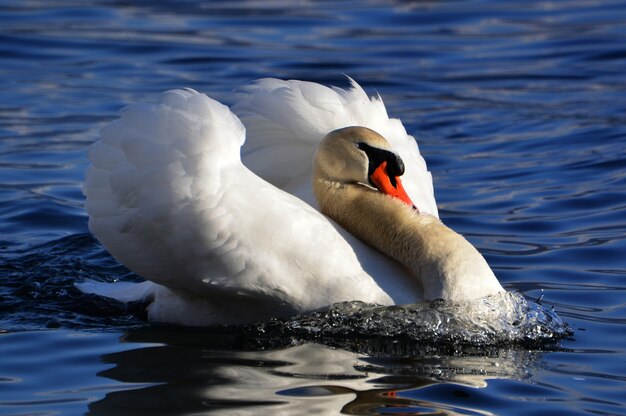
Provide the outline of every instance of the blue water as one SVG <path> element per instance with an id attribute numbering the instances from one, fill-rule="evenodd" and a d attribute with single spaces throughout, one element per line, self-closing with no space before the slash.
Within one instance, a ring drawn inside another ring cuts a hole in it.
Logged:
<path id="1" fill-rule="evenodd" d="M 479 414 L 626 415 L 626 14 L 626 3 L 617 1 L 348 2 L 160 2 L 5 0 L 0 5 L 0 414 L 351 414 Z M 87 149 L 103 126 L 127 103 L 152 99 L 163 90 L 187 85 L 229 104 L 235 88 L 263 76 L 302 79 L 347 87 L 344 73 L 356 78 L 370 93 L 381 93 L 391 116 L 400 118 L 418 142 L 433 174 L 441 218 L 479 247 L 505 287 L 541 301 L 546 310 L 555 310 L 570 326 L 574 334 L 552 345 L 446 346 L 361 339 L 274 339 L 223 329 L 197 330 L 151 325 L 142 320 L 141 310 L 79 293 L 72 284 L 87 278 L 106 281 L 139 279 L 114 261 L 88 232 L 81 187 Z"/>

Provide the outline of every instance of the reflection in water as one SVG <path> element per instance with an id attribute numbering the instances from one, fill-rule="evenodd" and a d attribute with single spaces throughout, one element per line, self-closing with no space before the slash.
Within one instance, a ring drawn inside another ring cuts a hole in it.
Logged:
<path id="1" fill-rule="evenodd" d="M 165 414 L 198 413 L 250 415 L 339 414 L 377 414 L 402 411 L 412 414 L 437 411 L 443 414 L 467 413 L 490 414 L 478 408 L 472 408 L 471 391 L 486 387 L 489 379 L 525 379 L 540 362 L 540 353 L 519 349 L 497 349 L 468 353 L 461 351 L 451 355 L 431 354 L 407 358 L 397 357 L 373 357 L 312 343 L 306 343 L 268 351 L 234 350 L 226 345 L 234 340 L 204 332 L 200 333 L 180 328 L 157 328 L 125 333 L 123 341 L 142 344 L 139 348 L 103 355 L 103 361 L 114 366 L 98 375 L 126 383 L 128 390 L 110 392 L 102 399 L 90 404 L 90 414 Z M 444 398 L 426 393 L 428 400 L 423 399 L 423 391 L 445 383 L 453 386 L 445 394 L 465 395 L 469 407 L 463 409 L 457 396 L 452 406 Z"/>

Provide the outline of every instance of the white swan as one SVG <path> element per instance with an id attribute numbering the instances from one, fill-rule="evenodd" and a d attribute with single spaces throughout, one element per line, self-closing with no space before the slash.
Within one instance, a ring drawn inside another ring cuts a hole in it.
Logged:
<path id="1" fill-rule="evenodd" d="M 246 322 L 316 310 L 340 301 L 355 300 L 383 304 L 401 304 L 436 298 L 462 300 L 485 296 L 503 290 L 481 255 L 464 239 L 438 221 L 431 178 L 414 140 L 397 120 L 389 119 L 381 99 L 370 99 L 355 82 L 350 90 L 331 89 L 314 83 L 265 79 L 243 89 L 234 108 L 249 129 L 240 160 L 240 148 L 245 140 L 245 128 L 226 106 L 192 90 L 175 90 L 164 93 L 156 105 L 136 104 L 125 109 L 120 118 L 104 128 L 89 153 L 90 165 L 84 187 L 90 229 L 113 256 L 130 269 L 150 281 L 142 284 L 82 284 L 80 289 L 125 300 L 149 299 L 148 314 L 150 320 L 190 325 Z M 353 236 L 314 209 L 312 180 L 323 211 L 371 245 L 400 261 L 405 267 Z M 327 135 L 317 155 L 313 177 L 312 156 L 327 132 L 353 125 L 370 127 L 345 129 Z M 403 180 L 407 196 L 395 186 L 402 159 L 407 168 Z M 391 184 L 383 185 L 371 175 L 375 173 L 387 177 Z M 381 194 L 374 186 L 395 194 L 406 202 Z"/>

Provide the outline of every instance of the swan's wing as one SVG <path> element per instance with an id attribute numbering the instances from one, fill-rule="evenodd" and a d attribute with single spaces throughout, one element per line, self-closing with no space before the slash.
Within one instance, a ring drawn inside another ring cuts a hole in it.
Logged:
<path id="1" fill-rule="evenodd" d="M 233 109 L 246 126 L 248 138 L 242 150 L 242 160 L 252 171 L 273 184 L 315 205 L 310 183 L 313 157 L 319 143 L 326 134 L 333 130 L 344 127 L 358 125 L 373 129 L 386 138 L 401 156 L 405 164 L 406 171 L 402 179 L 407 192 L 420 211 L 438 215 L 433 188 L 432 177 L 413 137 L 408 135 L 400 120 L 389 118 L 381 97 L 368 97 L 364 90 L 351 79 L 352 89 L 330 88 L 316 83 L 292 80 L 262 79 L 241 89 Z"/>
<path id="2" fill-rule="evenodd" d="M 218 186 L 215 178 L 197 178 L 198 171 L 209 164 L 207 154 L 220 144 L 225 147 L 224 156 L 237 155 L 237 148 L 243 141 L 245 130 L 227 108 L 190 90 L 177 90 L 164 93 L 158 104 L 135 104 L 124 109 L 120 118 L 102 129 L 100 138 L 89 150 L 88 155 L 91 165 L 88 169 L 83 189 L 86 199 L 85 207 L 89 217 L 89 228 L 115 258 L 135 272 L 156 282 L 166 284 L 175 276 L 180 276 L 185 268 L 183 250 L 193 251 L 195 245 L 183 246 L 185 242 L 192 243 L 194 229 L 199 226 L 197 216 L 185 214 L 184 210 L 193 210 L 197 195 L 212 191 L 211 186 Z"/>
<path id="3" fill-rule="evenodd" d="M 199 296 L 212 302 L 215 310 L 227 310 L 232 313 L 276 315 L 325 306 L 339 300 L 356 299 L 378 302 L 389 302 L 388 298 L 363 271 L 350 247 L 336 232 L 327 219 L 303 202 L 260 179 L 241 164 L 239 150 L 245 136 L 244 127 L 226 106 L 192 90 L 175 90 L 164 93 L 158 103 L 132 105 L 124 110 L 121 117 L 103 129 L 100 138 L 89 151 L 90 166 L 84 187 L 90 229 L 115 258 L 137 274 L 185 295 Z"/>

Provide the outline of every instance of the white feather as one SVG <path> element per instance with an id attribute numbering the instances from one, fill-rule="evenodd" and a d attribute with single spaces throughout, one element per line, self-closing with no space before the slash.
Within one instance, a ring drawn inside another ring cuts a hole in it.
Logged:
<path id="1" fill-rule="evenodd" d="M 123 110 L 120 118 L 103 129 L 99 140 L 89 149 L 90 164 L 84 186 L 90 229 L 119 262 L 156 284 L 129 291 L 129 295 L 97 285 L 81 289 L 125 300 L 150 297 L 153 301 L 148 310 L 150 319 L 190 325 L 245 322 L 318 309 L 339 301 L 354 300 L 384 304 L 416 302 L 421 292 L 404 268 L 347 233 L 293 194 L 312 204 L 310 178 L 312 157 L 319 142 L 330 130 L 351 125 L 367 126 L 386 136 L 406 163 L 405 188 L 420 210 L 437 215 L 431 179 L 416 144 L 398 120 L 389 119 L 381 99 L 370 99 L 354 81 L 351 90 L 333 89 L 306 82 L 265 79 L 243 88 L 235 108 L 248 127 L 248 140 L 243 148 L 244 167 L 240 159 L 240 148 L 245 140 L 245 129 L 237 117 L 225 106 L 193 90 L 174 90 L 163 93 L 156 104 L 134 104 Z"/>

